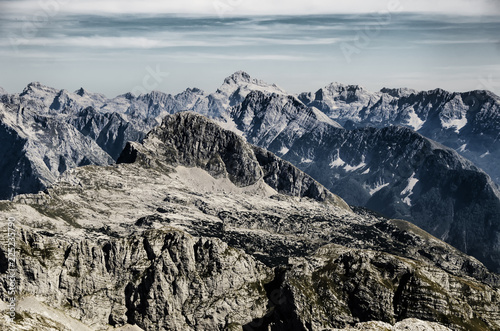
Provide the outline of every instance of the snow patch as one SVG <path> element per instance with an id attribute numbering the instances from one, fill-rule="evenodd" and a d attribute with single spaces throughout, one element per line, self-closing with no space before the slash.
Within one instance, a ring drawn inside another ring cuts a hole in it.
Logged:
<path id="1" fill-rule="evenodd" d="M 363 175 L 371 173 L 370 172 L 370 168 L 367 169 L 362 173 Z"/>
<path id="2" fill-rule="evenodd" d="M 457 149 L 459 152 L 464 152 L 466 150 L 467 144 L 464 144 Z"/>
<path id="3" fill-rule="evenodd" d="M 404 203 L 411 207 L 412 206 L 410 196 L 413 195 L 413 190 L 415 186 L 419 181 L 416 177 L 415 179 L 415 174 L 414 172 L 410 178 L 409 177 L 408 183 L 406 187 L 401 193 L 401 195 L 407 195 L 403 200 Z"/>
<path id="4" fill-rule="evenodd" d="M 488 151 L 481 155 L 480 158 L 483 158 L 489 155 L 490 155 L 489 149 Z"/>
<path id="5" fill-rule="evenodd" d="M 310 159 L 306 159 L 302 158 L 301 161 L 301 163 L 305 163 L 308 164 L 313 162 L 314 161 Z"/>
<path id="6" fill-rule="evenodd" d="M 315 107 L 313 107 L 311 108 L 317 120 L 321 122 L 325 123 L 334 127 L 341 128 L 343 127 L 338 123 L 333 120 L 324 113 Z"/>
<path id="7" fill-rule="evenodd" d="M 410 113 L 407 115 L 409 115 L 409 119 L 408 120 L 407 125 L 411 127 L 416 131 L 420 130 L 426 121 L 421 120 L 414 110 L 412 109 Z"/>
<path id="8" fill-rule="evenodd" d="M 363 162 L 361 162 L 361 163 L 355 166 L 352 166 L 348 164 L 345 165 L 344 168 L 345 171 L 350 172 L 358 170 L 364 168 L 367 164 Z"/>
<path id="9" fill-rule="evenodd" d="M 401 192 L 402 195 L 411 194 L 409 195 L 413 194 L 413 190 L 414 186 L 418 183 L 419 180 L 413 176 L 415 176 L 415 174 L 414 172 L 410 178 L 409 178 L 407 187 Z"/>
<path id="10" fill-rule="evenodd" d="M 279 153 L 283 155 L 287 154 L 289 150 L 288 148 L 284 147 L 283 147 L 279 150 L 278 154 Z"/>
<path id="11" fill-rule="evenodd" d="M 455 132 L 460 134 L 460 130 L 467 124 L 467 120 L 466 116 L 461 118 L 448 119 L 446 120 L 442 118 L 441 121 L 442 126 L 446 129 L 455 128 Z"/>
<path id="12" fill-rule="evenodd" d="M 238 129 L 236 124 L 233 119 L 228 116 L 223 116 L 223 120 L 215 120 L 218 125 L 220 126 L 224 129 L 231 131 L 235 133 L 241 137 L 244 137 L 244 132 Z"/>
<path id="13" fill-rule="evenodd" d="M 379 184 L 374 188 L 370 190 L 369 194 L 372 196 L 379 191 L 384 188 L 390 185 L 390 183 L 387 183 L 383 184 Z"/>
<path id="14" fill-rule="evenodd" d="M 337 155 L 336 159 L 329 164 L 330 168 L 332 168 L 332 169 L 337 167 L 341 167 L 345 165 L 345 162 L 341 159 L 339 155 Z"/>

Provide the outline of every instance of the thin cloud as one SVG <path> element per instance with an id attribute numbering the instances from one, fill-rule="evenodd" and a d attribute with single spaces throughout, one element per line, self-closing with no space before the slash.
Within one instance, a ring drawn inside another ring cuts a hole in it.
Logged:
<path id="1" fill-rule="evenodd" d="M 172 0 L 168 1 L 160 0 L 92 0 L 88 1 L 80 0 L 55 0 L 51 3 L 58 4 L 51 7 L 43 2 L 31 0 L 8 1 L 2 4 L 3 12 L 16 12 L 27 13 L 39 11 L 48 11 L 52 14 L 65 12 L 81 14 L 86 13 L 94 14 L 98 13 L 109 14 L 136 14 L 140 13 L 147 14 L 172 13 L 185 14 L 197 14 L 219 16 L 248 15 L 290 15 L 340 13 L 361 13 L 385 11 L 394 12 L 427 12 L 450 14 L 475 15 L 491 15 L 498 12 L 498 1 L 484 0 L 416 0 L 409 1 L 389 0 L 355 0 L 347 1 L 313 0 L 306 1 L 292 0 L 209 0 Z"/>
<path id="2" fill-rule="evenodd" d="M 494 43 L 499 42 L 499 40 L 487 39 L 460 39 L 458 40 L 422 40 L 414 41 L 414 43 L 418 44 L 439 45 L 445 45 L 464 44 L 490 44 Z"/>
<path id="3" fill-rule="evenodd" d="M 232 39 L 226 40 L 208 40 L 204 41 L 198 40 L 173 40 L 169 41 L 165 40 L 152 39 L 143 37 L 81 37 L 59 38 L 45 38 L 25 39 L 19 44 L 22 46 L 63 47 L 77 47 L 107 49 L 157 49 L 168 48 L 191 47 L 205 47 L 209 48 L 222 47 L 254 46 L 263 45 L 286 45 L 295 46 L 332 45 L 342 41 L 342 39 L 336 38 L 302 39 L 304 40 L 284 39 L 252 38 L 236 40 Z M 7 40 L 3 40 L 0 44 L 5 47 L 9 47 L 11 43 Z"/>

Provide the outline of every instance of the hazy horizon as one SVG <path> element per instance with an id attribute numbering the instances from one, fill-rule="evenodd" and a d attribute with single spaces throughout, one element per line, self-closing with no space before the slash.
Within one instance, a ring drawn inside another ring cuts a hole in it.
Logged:
<path id="1" fill-rule="evenodd" d="M 375 92 L 384 87 L 429 90 L 437 88 L 458 92 L 485 88 L 500 94 L 500 17 L 497 10 L 499 1 L 406 1 L 402 0 L 376 1 L 357 0 L 347 5 L 319 0 L 304 2 L 291 0 L 285 8 L 282 0 L 266 5 L 261 1 L 251 3 L 246 0 L 228 0 L 172 2 L 126 0 L 122 1 L 43 0 L 39 1 L 22 0 L 18 1 L 0 1 L 0 86 L 10 93 L 18 93 L 30 82 L 37 81 L 52 87 L 73 91 L 80 87 L 112 97 L 128 92 L 157 90 L 174 94 L 195 86 L 210 93 L 220 86 L 224 78 L 239 70 L 247 71 L 252 77 L 276 84 L 291 93 L 314 91 L 333 82 L 358 85 Z M 275 15 L 276 11 L 287 15 Z"/>

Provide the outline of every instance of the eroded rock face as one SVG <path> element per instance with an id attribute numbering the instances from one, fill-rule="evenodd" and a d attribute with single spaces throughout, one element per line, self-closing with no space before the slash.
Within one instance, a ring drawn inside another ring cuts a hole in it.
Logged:
<path id="1" fill-rule="evenodd" d="M 63 309 L 70 316 L 95 329 L 102 329 L 109 325 L 139 324 L 144 330 L 207 330 L 242 324 L 265 314 L 267 301 L 264 286 L 272 277 L 271 270 L 242 251 L 232 248 L 218 239 L 196 238 L 176 229 L 163 228 L 127 238 L 114 238 L 96 242 L 88 239 L 66 241 L 49 237 L 28 231 L 23 231 L 21 246 L 22 257 L 18 266 L 19 281 L 21 293 L 39 298 L 50 307 Z M 2 297 L 7 296 L 2 286 Z M 5 254 L 3 247 L 0 253 Z"/>
<path id="2" fill-rule="evenodd" d="M 255 185 L 261 178 L 271 187 L 281 193 L 294 196 L 314 198 L 321 201 L 328 200 L 349 208 L 342 200 L 332 194 L 316 181 L 289 163 L 280 159 L 270 152 L 248 144 L 244 139 L 233 132 L 223 129 L 214 122 L 200 115 L 190 112 L 184 112 L 166 117 L 161 125 L 149 133 L 142 145 L 135 143 L 129 143 L 120 157 L 117 163 L 130 163 L 139 160 L 144 163 L 150 163 L 156 159 L 174 166 L 181 165 L 191 167 L 198 167 L 207 171 L 214 177 L 228 177 L 235 185 L 244 186 Z"/>
<path id="3" fill-rule="evenodd" d="M 7 217 L 15 216 L 19 239 L 17 265 L 19 299 L 45 305 L 37 310 L 20 304 L 16 326 L 26 326 L 42 330 L 83 322 L 77 329 L 106 329 L 110 326 L 135 325 L 145 330 L 318 330 L 355 326 L 366 329 L 374 325 L 393 329 L 423 325 L 439 329 L 438 323 L 454 330 L 485 330 L 500 327 L 500 275 L 491 272 L 481 263 L 407 222 L 387 219 L 363 209 L 347 207 L 308 176 L 273 154 L 247 144 L 236 135 L 216 127 L 214 123 L 198 115 L 184 113 L 170 117 L 141 144 L 133 143 L 122 154 L 124 163 L 108 167 L 87 166 L 67 171 L 53 186 L 38 194 L 17 196 L 12 202 L 0 201 L 0 223 L 5 225 Z M 7 249 L 5 242 L 0 242 L 0 274 L 7 271 Z M 0 287 L 0 300 L 7 302 L 7 283 L 4 277 Z M 237 161 L 234 169 L 228 171 L 228 154 Z M 206 167 L 215 156 L 219 168 Z M 191 133 L 195 129 L 202 133 L 197 137 Z"/>
<path id="4" fill-rule="evenodd" d="M 500 302 L 500 292 L 496 290 L 492 291 L 487 287 L 475 284 L 466 279 L 451 275 L 433 266 L 413 260 L 374 251 L 346 249 L 340 246 L 330 245 L 322 248 L 309 258 L 292 260 L 290 268 L 284 275 L 281 301 L 286 303 L 277 307 L 279 312 L 276 316 L 290 316 L 289 302 L 293 302 L 296 320 L 281 319 L 282 331 L 287 329 L 292 325 L 300 325 L 302 329 L 320 330 L 369 321 L 382 321 L 392 325 L 409 317 L 438 322 L 459 330 L 481 330 L 498 329 L 500 314 L 497 308 Z"/>

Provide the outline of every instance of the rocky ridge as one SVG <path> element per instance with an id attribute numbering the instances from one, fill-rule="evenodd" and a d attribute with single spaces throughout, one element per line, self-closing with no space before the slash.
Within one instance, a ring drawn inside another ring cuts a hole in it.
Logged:
<path id="1" fill-rule="evenodd" d="M 371 92 L 355 85 L 332 84 L 313 93 L 302 93 L 297 97 L 307 106 L 316 107 L 347 128 L 372 127 L 382 128 L 391 125 L 406 126 L 429 138 L 439 142 L 455 150 L 463 156 L 472 161 L 489 174 L 496 183 L 500 185 L 500 174 L 497 165 L 500 161 L 500 147 L 498 143 L 498 130 L 500 126 L 500 98 L 492 92 L 480 90 L 460 93 L 449 92 L 441 89 L 426 91 L 417 91 L 409 89 L 393 89 L 385 88 L 378 92 Z"/>
<path id="2" fill-rule="evenodd" d="M 249 141 L 282 157 L 310 175 L 351 204 L 365 206 L 392 218 L 405 218 L 465 252 L 477 257 L 493 270 L 498 270 L 499 213 L 497 188 L 483 172 L 446 148 L 407 129 L 394 128 L 364 129 L 352 130 L 362 125 L 383 126 L 390 124 L 414 125 L 427 113 L 424 127 L 442 130 L 442 123 L 451 124 L 445 131 L 453 135 L 464 114 L 474 115 L 458 133 L 463 134 L 474 123 L 474 135 L 482 133 L 484 145 L 495 147 L 496 98 L 489 92 L 454 95 L 442 90 L 419 92 L 407 89 L 384 89 L 379 93 L 372 94 L 358 86 L 331 85 L 315 94 L 291 96 L 278 87 L 252 78 L 244 72 L 237 72 L 226 79 L 216 92 L 208 94 L 198 89 L 189 89 L 175 96 L 159 92 L 153 92 L 137 96 L 126 94 L 113 99 L 81 89 L 72 93 L 53 89 L 33 82 L 20 95 L 3 95 L 2 100 L 24 127 L 29 127 L 34 120 L 25 113 L 32 113 L 47 121 L 59 121 L 75 136 L 83 135 L 83 146 L 75 147 L 75 153 L 50 152 L 46 159 L 41 151 L 26 153 L 19 143 L 1 146 L 4 155 L 17 155 L 23 160 L 21 165 L 15 166 L 9 160 L 3 179 L 3 198 L 10 198 L 18 193 L 35 192 L 45 187 L 67 168 L 83 164 L 108 164 L 111 158 L 116 161 L 127 141 L 139 141 L 168 114 L 191 110 L 211 117 L 225 128 L 230 129 Z M 65 140 L 57 141 L 59 135 L 51 135 L 57 150 L 64 148 Z M 46 136 L 51 136 L 50 126 L 38 126 L 38 130 Z M 47 146 L 47 142 L 28 137 L 33 146 Z M 317 108 L 337 119 L 350 130 L 345 130 Z M 89 158 L 83 151 L 90 148 L 100 157 Z M 472 109 L 470 95 L 479 98 Z M 481 159 L 486 161 L 491 155 L 483 151 Z M 365 104 L 379 105 L 366 110 Z M 4 122 L 6 127 L 13 131 L 10 122 Z M 221 163 L 217 160 L 212 160 L 215 168 Z M 398 145 L 398 141 L 405 141 L 405 146 Z M 419 114 L 416 118 L 411 109 Z"/>
<path id="3" fill-rule="evenodd" d="M 289 164 L 270 153 L 248 144 L 235 134 L 217 127 L 215 123 L 191 112 L 166 117 L 161 126 L 149 134 L 142 145 L 131 143 L 121 156 L 123 163 L 107 167 L 87 166 L 69 170 L 45 192 L 33 195 L 19 195 L 12 201 L 0 201 L 2 220 L 15 214 L 19 233 L 19 255 L 16 266 L 19 277 L 19 298 L 55 308 L 69 318 L 79 320 L 92 329 L 134 324 L 145 330 L 173 329 L 178 330 L 226 329 L 231 330 L 314 330 L 348 328 L 423 326 L 429 329 L 482 330 L 500 328 L 500 276 L 490 272 L 479 262 L 405 221 L 384 219 L 362 209 L 351 209 L 330 193 L 311 195 L 309 191 L 275 184 L 297 175 L 318 190 L 325 189 L 309 177 Z M 26 311 L 17 312 L 16 325 L 34 325 L 41 330 L 57 324 L 62 317 L 38 311 L 31 314 Z M 5 244 L 0 243 L 0 260 L 5 267 L 6 254 Z M 6 301 L 6 283 L 2 282 L 0 297 Z M 273 166 L 268 168 L 259 155 L 265 155 Z M 228 154 L 233 155 L 235 163 L 223 162 Z M 215 159 L 217 167 L 206 166 Z M 195 126 L 199 134 L 192 134 Z"/>

